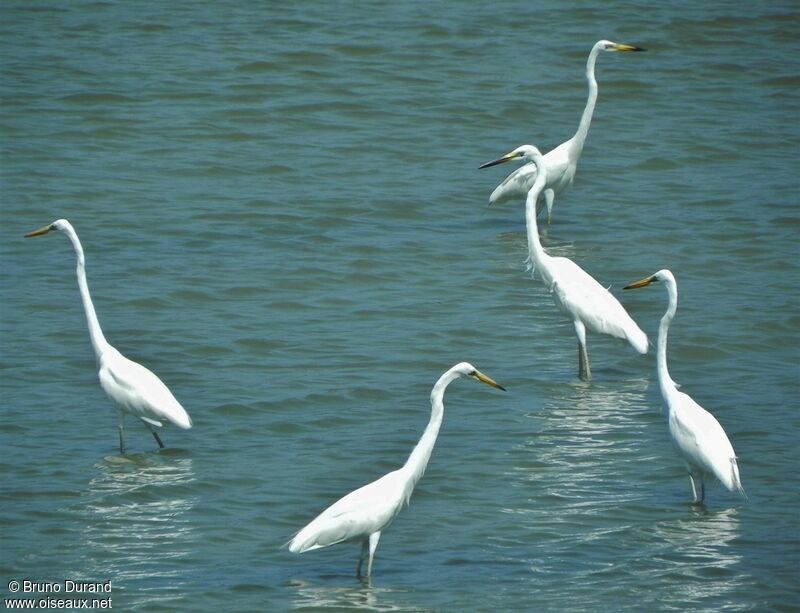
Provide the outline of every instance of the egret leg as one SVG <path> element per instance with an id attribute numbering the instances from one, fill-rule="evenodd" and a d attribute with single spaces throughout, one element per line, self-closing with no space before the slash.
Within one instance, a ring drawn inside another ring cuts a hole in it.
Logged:
<path id="1" fill-rule="evenodd" d="M 705 497 L 705 487 L 704 478 L 702 474 L 701 474 L 700 478 L 701 484 L 701 493 L 700 502 L 703 502 Z"/>
<path id="2" fill-rule="evenodd" d="M 155 439 L 161 449 L 165 448 L 165 446 L 161 440 L 158 434 L 153 427 L 149 423 L 145 422 L 143 422 L 151 432 Z"/>
<path id="3" fill-rule="evenodd" d="M 544 194 L 547 210 L 547 222 L 549 226 L 551 222 L 552 211 L 554 200 L 554 191 L 551 189 L 545 189 Z"/>
<path id="4" fill-rule="evenodd" d="M 370 535 L 369 540 L 369 556 L 367 572 L 367 577 L 371 577 L 372 567 L 374 558 L 374 554 L 378 544 L 381 534 L 380 530 Z"/>
<path id="5" fill-rule="evenodd" d="M 586 336 L 584 324 L 579 320 L 575 320 L 574 325 L 575 331 L 578 338 L 578 350 L 579 372 L 579 378 L 584 381 L 591 381 L 591 373 L 589 364 L 588 353 L 586 346 Z"/>
<path id="6" fill-rule="evenodd" d="M 369 539 L 365 539 L 362 542 L 361 552 L 357 563 L 356 570 L 356 576 L 361 579 L 361 572 L 362 566 L 364 559 L 368 556 L 369 548 Z"/>
<path id="7" fill-rule="evenodd" d="M 540 198 L 541 199 L 537 200 L 536 207 L 536 217 L 538 218 L 545 204 L 543 200 Z"/>
<path id="8" fill-rule="evenodd" d="M 591 374 L 588 357 L 588 353 L 584 344 L 578 343 L 579 362 L 579 378 L 584 381 L 591 381 Z"/>
<path id="9" fill-rule="evenodd" d="M 119 444 L 120 454 L 123 455 L 125 451 L 123 432 L 124 424 L 124 414 L 120 411 L 118 428 L 119 436 Z"/>
<path id="10" fill-rule="evenodd" d="M 161 449 L 165 448 L 165 446 L 161 440 L 159 436 L 155 430 L 152 430 L 152 433 L 156 441 Z"/>
<path id="11" fill-rule="evenodd" d="M 693 503 L 697 503 L 701 501 L 703 499 L 699 498 L 698 498 L 694 479 L 693 475 L 689 472 L 689 477 L 692 489 L 693 495 Z M 701 480 L 701 485 L 703 488 L 703 496 L 704 494 L 704 485 Z"/>

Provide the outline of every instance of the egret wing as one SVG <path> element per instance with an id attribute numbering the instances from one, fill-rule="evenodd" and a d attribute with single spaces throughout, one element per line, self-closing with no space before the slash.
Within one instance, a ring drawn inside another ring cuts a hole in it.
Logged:
<path id="1" fill-rule="evenodd" d="M 510 174 L 495 188 L 490 196 L 490 204 L 501 204 L 513 199 L 525 199 L 535 180 L 537 172 L 536 166 L 532 163 L 528 163 L 516 169 Z"/>
<path id="2" fill-rule="evenodd" d="M 364 538 L 388 526 L 403 506 L 403 483 L 397 470 L 346 495 L 327 508 L 299 532 L 288 544 L 291 552 L 301 552 L 329 546 L 345 541 Z"/>
<path id="3" fill-rule="evenodd" d="M 669 428 L 674 442 L 689 464 L 705 472 L 713 474 L 730 490 L 741 489 L 734 450 L 726 433 L 716 418 L 685 393 L 676 391 L 673 401 L 679 404 L 670 412 Z"/>
<path id="4" fill-rule="evenodd" d="M 646 335 L 633 320 L 616 298 L 590 275 L 570 259 L 558 257 L 552 259 L 553 271 L 551 288 L 557 305 L 570 317 L 578 316 L 590 330 L 610 335 L 630 342 L 641 353 L 646 353 L 648 344 Z"/>
<path id="5" fill-rule="evenodd" d="M 545 187 L 542 189 L 551 189 L 558 195 L 572 184 L 574 178 L 577 162 L 571 162 L 571 156 L 570 141 L 567 141 L 545 154 L 544 159 L 547 176 Z"/>
<path id="6" fill-rule="evenodd" d="M 101 355 L 99 373 L 101 386 L 111 399 L 124 410 L 143 419 L 153 425 L 161 426 L 163 421 L 168 421 L 186 429 L 192 426 L 191 418 L 166 386 L 155 374 L 145 367 L 127 358 L 113 348 Z"/>

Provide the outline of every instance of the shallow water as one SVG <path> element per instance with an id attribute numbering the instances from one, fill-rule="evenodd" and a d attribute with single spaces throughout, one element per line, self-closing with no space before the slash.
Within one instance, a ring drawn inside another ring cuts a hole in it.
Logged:
<path id="1" fill-rule="evenodd" d="M 2 488 L 0 586 L 12 579 L 112 581 L 114 607 L 144 611 L 351 610 L 785 611 L 800 606 L 797 471 L 800 273 L 798 269 L 798 27 L 794 3 L 739 7 L 667 3 L 647 8 L 617 0 L 596 8 L 568 8 L 559 3 L 315 3 L 258 7 L 222 2 L 159 7 L 97 2 L 5 5 L 0 22 L 3 268 L 1 272 Z M 558 199 L 543 241 L 551 253 L 571 257 L 613 291 L 654 341 L 667 296 L 661 287 L 622 294 L 623 285 L 668 266 L 679 279 L 680 305 L 670 339 L 671 375 L 724 425 L 737 451 L 748 501 L 712 486 L 705 508 L 689 505 L 690 487 L 666 434 L 652 354 L 643 357 L 608 337 L 589 337 L 594 381 L 579 383 L 573 329 L 527 270 L 522 204 L 488 208 L 488 196 L 507 168 L 478 171 L 476 166 L 528 141 L 546 150 L 573 135 L 585 98 L 584 59 L 598 37 L 640 44 L 648 53 L 599 57 L 600 98 L 574 187 Z M 467 359 L 508 388 L 507 394 L 463 380 L 450 386 L 439 445 L 413 498 L 382 538 L 371 586 L 353 578 L 357 544 L 293 556 L 279 546 L 336 497 L 402 464 L 427 421 L 429 389 L 442 371 Z M 98 385 L 67 239 L 57 234 L 25 241 L 21 235 L 61 216 L 71 219 L 83 241 L 92 296 L 109 342 L 158 373 L 193 416 L 195 429 L 162 431 L 168 449 L 158 454 L 149 433 L 128 419 L 128 456 L 117 455 L 116 417 Z"/>

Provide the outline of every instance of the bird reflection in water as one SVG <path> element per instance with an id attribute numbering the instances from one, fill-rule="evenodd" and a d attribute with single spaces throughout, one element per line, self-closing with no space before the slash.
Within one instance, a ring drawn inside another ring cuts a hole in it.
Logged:
<path id="1" fill-rule="evenodd" d="M 551 494 L 557 498 L 590 496 L 595 502 L 606 499 L 610 493 L 609 481 L 624 478 L 610 469 L 619 461 L 638 461 L 648 457 L 647 442 L 652 419 L 646 395 L 649 380 L 641 378 L 606 386 L 600 384 L 590 387 L 583 385 L 560 386 L 560 391 L 552 395 L 549 404 L 530 408 L 531 434 L 517 449 L 526 451 L 513 470 L 517 478 L 536 482 L 540 496 Z M 620 488 L 632 497 L 637 495 L 634 489 Z"/>
<path id="2" fill-rule="evenodd" d="M 293 607 L 297 609 L 310 609 L 323 608 L 333 610 L 354 610 L 391 611 L 408 610 L 408 606 L 386 601 L 406 591 L 395 588 L 383 588 L 373 587 L 371 578 L 364 577 L 358 586 L 347 587 L 328 585 L 316 585 L 304 580 L 290 580 L 287 584 L 288 588 L 295 592 Z"/>
<path id="3" fill-rule="evenodd" d="M 650 571 L 669 584 L 670 590 L 659 591 L 660 605 L 666 607 L 674 606 L 685 610 L 691 605 L 706 602 L 718 602 L 727 595 L 742 589 L 743 574 L 735 568 L 743 559 L 734 543 L 740 538 L 740 522 L 737 508 L 732 508 L 711 512 L 702 507 L 693 506 L 688 514 L 681 514 L 676 518 L 657 522 L 653 527 L 653 541 L 656 548 L 651 560 L 656 569 Z"/>
<path id="4" fill-rule="evenodd" d="M 196 504 L 196 496 L 192 494 L 191 485 L 195 478 L 193 460 L 175 449 L 166 453 L 110 456 L 95 465 L 96 473 L 89 483 L 78 510 L 85 521 L 83 531 L 85 558 L 80 574 L 110 578 L 113 586 L 136 588 L 138 606 L 142 604 L 145 582 L 153 597 L 163 604 L 165 596 L 178 590 L 190 578 L 183 575 L 188 571 L 178 562 L 188 556 L 195 536 L 187 515 Z"/>
<path id="5" fill-rule="evenodd" d="M 508 485 L 507 505 L 500 512 L 514 517 L 509 524 L 513 529 L 498 529 L 492 540 L 497 556 L 509 559 L 527 558 L 535 571 L 543 576 L 560 572 L 564 564 L 573 564 L 574 556 L 585 556 L 588 547 L 597 547 L 600 542 L 612 544 L 624 538 L 628 524 L 620 518 L 642 506 L 642 498 L 650 495 L 639 486 L 641 468 L 650 456 L 648 429 L 654 428 L 657 417 L 652 417 L 647 397 L 648 378 L 633 378 L 625 381 L 587 386 L 577 382 L 569 386 L 562 385 L 551 394 L 545 390 L 550 400 L 545 406 L 532 403 L 527 413 L 526 433 L 512 451 L 511 460 L 503 479 Z"/>

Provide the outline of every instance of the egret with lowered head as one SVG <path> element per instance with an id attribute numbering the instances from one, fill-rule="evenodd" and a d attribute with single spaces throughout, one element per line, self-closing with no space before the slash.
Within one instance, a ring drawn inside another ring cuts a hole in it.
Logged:
<path id="1" fill-rule="evenodd" d="M 597 99 L 598 87 L 595 77 L 595 63 L 600 52 L 637 52 L 645 50 L 633 45 L 616 43 L 608 40 L 600 40 L 593 47 L 587 60 L 586 69 L 586 76 L 589 88 L 589 95 L 577 131 L 573 137 L 544 155 L 547 171 L 544 193 L 544 199 L 547 207 L 549 224 L 551 217 L 554 197 L 569 187 L 573 182 L 579 160 L 589 129 Z M 490 197 L 490 204 L 499 204 L 514 198 L 522 199 L 527 195 L 535 180 L 538 170 L 537 166 L 529 163 L 515 170 L 493 191 Z M 536 214 L 542 209 L 537 203 Z M 488 167 L 484 165 L 479 168 Z"/>
<path id="2" fill-rule="evenodd" d="M 548 173 L 547 164 L 544 157 L 536 147 L 531 145 L 523 145 L 503 156 L 483 166 L 490 166 L 518 159 L 524 159 L 534 164 L 538 169 L 534 183 L 527 196 L 526 205 L 527 232 L 530 261 L 534 271 L 538 269 L 545 285 L 550 291 L 557 306 L 572 320 L 578 342 L 579 378 L 588 381 L 591 377 L 586 340 L 586 328 L 628 341 L 637 352 L 645 354 L 648 348 L 647 336 L 632 319 L 619 302 L 610 292 L 570 259 L 563 257 L 553 257 L 546 253 L 539 239 L 536 210 L 536 204 Z"/>
<path id="3" fill-rule="evenodd" d="M 669 302 L 667 310 L 661 320 L 657 344 L 657 371 L 662 398 L 667 407 L 668 424 L 672 442 L 686 464 L 692 489 L 694 503 L 702 503 L 705 496 L 704 475 L 713 475 L 729 490 L 745 494 L 740 479 L 736 455 L 728 437 L 716 418 L 692 399 L 688 394 L 679 391 L 677 385 L 671 378 L 668 370 L 666 354 L 668 329 L 677 309 L 677 284 L 673 273 L 667 269 L 663 269 L 652 275 L 628 285 L 623 289 L 635 289 L 647 286 L 655 282 L 663 282 L 668 292 Z M 698 496 L 695 479 L 700 479 L 700 492 Z"/>
<path id="4" fill-rule="evenodd" d="M 151 432 L 161 449 L 164 445 L 154 427 L 161 427 L 166 420 L 184 429 L 192 428 L 192 420 L 164 383 L 153 373 L 143 366 L 125 357 L 105 340 L 90 295 L 85 270 L 84 252 L 79 239 L 72 225 L 65 219 L 59 219 L 24 236 L 31 237 L 43 235 L 55 230 L 63 232 L 70 239 L 77 257 L 77 279 L 87 321 L 91 343 L 98 363 L 100 385 L 119 410 L 119 442 L 121 454 L 125 452 L 123 433 L 124 415 L 128 413 L 140 419 Z"/>
<path id="5" fill-rule="evenodd" d="M 454 366 L 442 375 L 433 387 L 431 394 L 431 414 L 429 422 L 419 441 L 402 467 L 346 495 L 330 506 L 296 534 L 287 545 L 291 552 L 298 553 L 325 547 L 347 541 L 361 541 L 362 547 L 355 574 L 360 577 L 364 559 L 368 557 L 367 577 L 371 576 L 374 554 L 382 533 L 389 525 L 404 505 L 408 504 L 415 486 L 424 473 L 432 452 L 442 423 L 444 410 L 443 397 L 446 388 L 454 380 L 465 375 L 499 389 L 505 389 L 466 361 Z"/>

